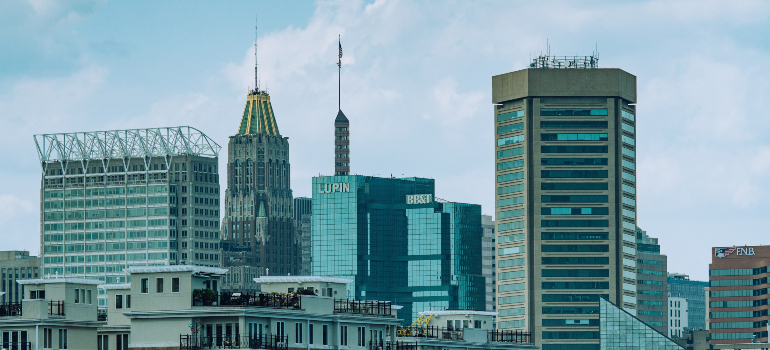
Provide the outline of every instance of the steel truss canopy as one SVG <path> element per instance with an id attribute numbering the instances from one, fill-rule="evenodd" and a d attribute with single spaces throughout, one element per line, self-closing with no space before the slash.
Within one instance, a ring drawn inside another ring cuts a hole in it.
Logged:
<path id="1" fill-rule="evenodd" d="M 217 157 L 222 147 L 198 129 L 188 126 L 87 132 L 48 134 L 33 135 L 41 163 L 54 162 L 82 161 L 142 157 L 159 157 L 189 155 Z"/>

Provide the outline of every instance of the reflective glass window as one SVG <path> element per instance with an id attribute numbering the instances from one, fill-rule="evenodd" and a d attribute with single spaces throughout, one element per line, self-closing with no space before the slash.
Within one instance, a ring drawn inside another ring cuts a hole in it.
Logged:
<path id="1" fill-rule="evenodd" d="M 516 111 L 499 114 L 497 116 L 497 122 L 499 122 L 516 119 L 521 118 L 525 115 L 523 110 L 518 110 L 520 111 Z"/>
<path id="2" fill-rule="evenodd" d="M 608 133 L 541 133 L 541 141 L 608 141 Z"/>
<path id="3" fill-rule="evenodd" d="M 541 146 L 541 153 L 608 153 L 608 146 Z"/>
<path id="4" fill-rule="evenodd" d="M 577 109 L 571 108 L 569 109 L 540 109 L 540 116 L 608 116 L 608 109 Z"/>
<path id="5" fill-rule="evenodd" d="M 510 124 L 497 127 L 497 134 L 501 134 L 510 132 L 515 131 L 522 130 L 523 128 L 523 123 L 513 123 L 515 124 Z"/>
<path id="6" fill-rule="evenodd" d="M 575 129 L 596 129 L 607 128 L 608 124 L 607 121 L 541 121 L 541 128 L 547 129 L 552 128 Z"/>

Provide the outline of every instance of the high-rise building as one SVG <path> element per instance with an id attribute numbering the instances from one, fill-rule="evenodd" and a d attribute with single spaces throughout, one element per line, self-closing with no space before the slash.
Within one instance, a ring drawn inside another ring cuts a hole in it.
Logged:
<path id="1" fill-rule="evenodd" d="M 449 309 L 485 311 L 484 292 L 484 278 L 482 274 L 482 250 L 481 209 L 479 205 L 450 202 L 435 199 L 434 180 L 422 178 L 383 178 L 356 175 L 314 177 L 312 185 L 311 250 L 311 275 L 338 277 L 353 280 L 348 285 L 346 295 L 357 300 L 371 300 L 390 301 L 404 307 L 398 311 L 398 317 L 409 325 L 422 311 Z"/>
<path id="2" fill-rule="evenodd" d="M 310 275 L 311 244 L 310 229 L 312 206 L 312 199 L 305 197 L 294 198 L 294 219 L 296 234 L 300 246 L 299 265 L 299 275 L 304 276 Z"/>
<path id="3" fill-rule="evenodd" d="M 667 300 L 667 256 L 660 254 L 660 246 L 657 238 L 648 237 L 646 232 L 637 227 L 636 233 L 637 239 L 637 312 L 638 318 L 662 333 L 668 335 Z"/>
<path id="4" fill-rule="evenodd" d="M 534 59 L 529 68 L 492 77 L 495 133 L 496 183 L 497 287 L 498 329 L 530 329 L 536 344 L 547 350 L 564 348 L 599 349 L 597 320 L 600 296 L 604 297 L 636 316 L 636 264 L 635 127 L 636 77 L 620 69 L 598 69 L 596 57 L 544 57 Z M 571 322 L 569 331 L 563 328 L 564 322 Z"/>
<path id="5" fill-rule="evenodd" d="M 482 273 L 485 279 L 485 293 L 486 311 L 494 311 L 496 307 L 495 298 L 495 225 L 492 216 L 486 215 L 482 215 L 482 228 L 483 232 L 482 243 Z"/>
<path id="6" fill-rule="evenodd" d="M 669 273 L 667 282 L 668 294 L 672 295 L 681 296 L 688 300 L 688 327 L 693 330 L 704 330 L 708 329 L 706 323 L 706 290 L 709 286 L 709 282 L 691 280 L 689 276 L 685 274 Z"/>
<path id="7" fill-rule="evenodd" d="M 709 328 L 711 336 L 710 344 L 758 343 L 768 343 L 768 291 L 767 287 L 768 279 L 768 266 L 770 266 L 770 246 L 734 246 L 732 247 L 717 247 L 713 248 L 712 262 L 709 266 Z"/>
<path id="8" fill-rule="evenodd" d="M 190 264 L 205 266 L 220 266 L 218 151 L 222 148 L 198 129 L 190 127 L 159 128 L 35 135 L 42 167 L 41 192 L 41 257 L 44 276 L 79 277 L 102 280 L 109 284 L 126 282 L 125 268 L 132 266 Z"/>
<path id="9" fill-rule="evenodd" d="M 294 225 L 293 198 L 290 182 L 289 139 L 280 134 L 268 92 L 257 89 L 249 91 L 237 134 L 229 138 L 228 149 L 227 189 L 225 195 L 225 215 L 222 228 L 224 239 L 223 266 L 255 266 L 260 268 L 259 275 L 296 275 L 299 270 L 299 243 L 295 237 Z"/>
<path id="10" fill-rule="evenodd" d="M 24 297 L 24 285 L 17 284 L 17 280 L 31 279 L 40 277 L 40 258 L 35 256 L 30 256 L 28 251 L 0 251 L 0 304 L 4 304 L 10 302 L 19 303 Z"/>

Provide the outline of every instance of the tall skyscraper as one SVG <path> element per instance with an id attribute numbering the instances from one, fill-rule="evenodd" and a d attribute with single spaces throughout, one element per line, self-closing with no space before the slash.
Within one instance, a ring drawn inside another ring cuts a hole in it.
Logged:
<path id="1" fill-rule="evenodd" d="M 495 224 L 492 216 L 486 215 L 482 215 L 482 229 L 483 233 L 482 242 L 482 273 L 485 279 L 485 293 L 486 311 L 493 311 L 496 309 L 495 294 Z"/>
<path id="2" fill-rule="evenodd" d="M 599 69 L 596 57 L 562 57 L 545 56 L 534 59 L 529 68 L 492 77 L 495 132 L 496 181 L 497 283 L 498 329 L 529 329 L 537 345 L 542 345 L 543 350 L 568 349 L 599 349 L 598 326 L 599 297 L 604 296 L 631 314 L 636 316 L 636 295 L 635 130 L 636 77 L 620 69 Z"/>
<path id="3" fill-rule="evenodd" d="M 230 137 L 228 147 L 227 189 L 225 195 L 225 214 L 222 231 L 225 238 L 223 266 L 255 266 L 260 268 L 260 274 L 279 275 L 297 274 L 299 267 L 299 242 L 295 239 L 293 208 L 293 197 L 290 185 L 289 139 L 280 135 L 268 92 L 254 88 L 249 92 L 241 121 L 236 135 Z"/>
<path id="4" fill-rule="evenodd" d="M 423 311 L 453 309 L 485 311 L 481 248 L 482 237 L 481 224 L 481 206 L 435 200 L 434 180 L 422 178 L 385 178 L 351 175 L 314 177 L 311 225 L 311 275 L 343 277 L 354 281 L 347 286 L 347 296 L 360 300 L 375 300 L 390 301 L 403 306 L 398 312 L 398 316 L 408 325 Z"/>
<path id="5" fill-rule="evenodd" d="M 305 197 L 294 198 L 294 217 L 296 236 L 300 246 L 299 264 L 300 266 L 298 274 L 304 276 L 310 275 L 311 246 L 310 227 L 312 208 L 312 199 Z"/>
<path id="6" fill-rule="evenodd" d="M 218 151 L 222 148 L 198 129 L 190 127 L 160 128 L 35 135 L 42 167 L 41 192 L 41 254 L 44 275 L 99 279 L 109 284 L 126 282 L 125 268 L 131 266 L 186 264 L 208 266 L 220 266 Z"/>
<path id="7" fill-rule="evenodd" d="M 657 238 L 648 237 L 646 232 L 637 227 L 636 235 L 637 239 L 637 312 L 638 318 L 662 333 L 669 335 L 668 329 L 667 306 L 668 297 L 667 284 L 667 256 L 660 254 L 660 246 Z"/>

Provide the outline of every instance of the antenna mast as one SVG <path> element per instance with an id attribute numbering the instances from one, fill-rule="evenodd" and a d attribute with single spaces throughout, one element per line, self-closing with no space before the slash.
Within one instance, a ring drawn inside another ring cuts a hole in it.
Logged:
<path id="1" fill-rule="evenodd" d="M 257 43 L 258 35 L 258 16 L 259 15 L 255 16 L 255 45 L 254 43 L 255 49 L 255 93 L 259 93 L 258 74 L 258 64 L 257 51 L 258 47 Z"/>

